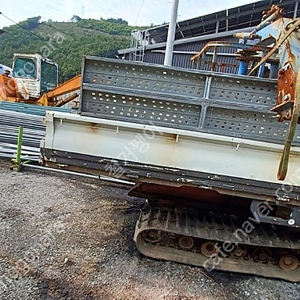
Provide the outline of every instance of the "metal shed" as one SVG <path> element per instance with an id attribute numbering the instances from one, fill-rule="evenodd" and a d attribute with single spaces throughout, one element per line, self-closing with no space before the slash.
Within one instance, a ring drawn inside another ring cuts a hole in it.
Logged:
<path id="1" fill-rule="evenodd" d="M 239 39 L 232 37 L 234 33 L 242 31 L 250 31 L 261 22 L 262 12 L 269 9 L 274 4 L 279 4 L 286 12 L 285 17 L 294 18 L 299 17 L 300 13 L 299 1 L 295 0 L 282 0 L 280 1 L 268 0 L 258 1 L 249 4 L 240 6 L 186 20 L 178 22 L 175 36 L 172 66 L 187 68 L 199 68 L 189 60 L 193 54 L 198 53 L 208 41 L 213 41 L 220 40 L 230 42 L 239 42 Z M 130 48 L 118 50 L 118 57 L 127 60 L 147 62 L 150 63 L 163 64 L 164 60 L 168 30 L 168 24 L 167 24 L 141 31 L 136 30 L 132 32 Z M 219 55 L 222 60 L 217 71 L 229 73 L 235 73 L 238 66 L 234 49 L 222 48 Z M 209 69 L 208 65 L 200 67 L 202 69 Z"/>

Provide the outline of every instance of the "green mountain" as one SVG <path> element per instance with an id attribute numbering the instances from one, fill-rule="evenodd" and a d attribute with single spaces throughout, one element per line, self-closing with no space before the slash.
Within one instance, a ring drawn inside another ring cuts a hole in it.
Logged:
<path id="1" fill-rule="evenodd" d="M 98 20 L 92 19 L 83 19 L 74 15 L 71 22 L 53 22 L 49 20 L 46 22 L 40 22 L 40 17 L 34 17 L 27 20 L 11 26 L 3 28 L 4 32 L 0 37 L 0 63 L 11 67 L 12 61 L 13 53 L 39 53 L 57 62 L 60 70 L 60 82 L 63 82 L 80 73 L 83 55 L 91 55 L 105 57 L 115 57 L 118 49 L 128 48 L 130 44 L 130 34 L 133 29 L 145 29 L 145 27 L 137 27 L 129 26 L 127 22 L 121 19 L 102 19 Z"/>

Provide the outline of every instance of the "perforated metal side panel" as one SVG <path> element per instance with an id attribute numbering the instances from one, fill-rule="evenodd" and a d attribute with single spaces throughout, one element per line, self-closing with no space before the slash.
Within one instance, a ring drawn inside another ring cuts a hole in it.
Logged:
<path id="1" fill-rule="evenodd" d="M 278 123 L 275 115 L 269 111 L 276 104 L 276 80 L 271 80 L 252 77 L 241 76 L 182 69 L 157 65 L 93 57 L 85 57 L 83 67 L 83 82 L 81 94 L 81 101 L 80 114 L 102 118 L 176 128 L 244 138 L 279 143 L 283 143 L 289 124 L 288 122 Z M 293 144 L 300 145 L 300 132 L 297 128 Z"/>
<path id="2" fill-rule="evenodd" d="M 245 135 L 251 136 L 253 139 L 265 141 L 264 137 L 267 137 L 269 141 L 275 142 L 284 139 L 288 127 L 288 123 L 284 124 L 278 123 L 276 119 L 272 118 L 272 116 L 259 112 L 239 111 L 232 110 L 219 108 L 210 107 L 207 111 L 205 123 L 205 128 L 211 132 L 218 133 L 224 135 L 229 135 L 239 137 Z M 299 136 L 297 136 L 294 138 L 300 143 Z"/>
<path id="3" fill-rule="evenodd" d="M 223 77 L 216 74 L 212 76 L 212 83 L 210 89 L 209 98 L 213 100 L 219 100 L 229 102 L 230 105 L 239 105 L 243 106 L 248 105 L 262 109 L 266 108 L 266 112 L 270 113 L 269 112 L 269 108 L 273 106 L 276 102 L 276 86 L 274 81 L 270 82 L 266 82 L 266 80 L 258 81 L 256 77 L 254 80 L 250 80 L 251 78 L 244 79 L 243 76 L 235 77 L 237 76 L 227 77 Z"/>
<path id="4" fill-rule="evenodd" d="M 85 90 L 83 95 L 86 97 L 92 96 L 92 100 L 85 107 L 90 114 L 105 118 L 130 120 L 132 122 L 142 122 L 147 123 L 152 122 L 159 125 L 183 127 L 187 128 L 194 127 L 198 127 L 199 125 L 201 106 L 193 104 L 181 103 L 171 101 L 161 100 L 149 97 L 141 97 L 133 95 L 124 95 L 120 93 L 104 92 L 97 92 Z"/>

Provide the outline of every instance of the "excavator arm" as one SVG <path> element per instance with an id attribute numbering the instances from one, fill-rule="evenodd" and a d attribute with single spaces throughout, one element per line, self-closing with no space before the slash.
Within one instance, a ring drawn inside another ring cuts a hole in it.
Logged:
<path id="1" fill-rule="evenodd" d="M 78 75 L 63 83 L 52 90 L 47 92 L 44 94 L 42 96 L 37 102 L 37 104 L 45 106 L 54 106 L 58 107 L 63 105 L 76 98 L 79 95 L 75 91 L 80 89 L 81 81 L 81 75 Z M 60 96 L 65 95 L 72 92 L 75 92 L 63 100 L 56 102 L 55 104 L 54 99 Z"/>

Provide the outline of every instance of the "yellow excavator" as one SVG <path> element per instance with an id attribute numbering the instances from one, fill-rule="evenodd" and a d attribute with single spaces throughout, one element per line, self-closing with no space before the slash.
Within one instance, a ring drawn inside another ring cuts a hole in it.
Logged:
<path id="1" fill-rule="evenodd" d="M 58 67 L 55 62 L 38 54 L 23 54 L 15 53 L 13 59 L 12 72 L 6 70 L 0 77 L 0 100 L 4 101 L 21 102 L 46 106 L 61 106 L 69 102 L 78 96 L 77 92 L 80 88 L 81 80 L 81 75 L 78 75 L 65 82 L 58 86 Z M 64 95 L 62 99 L 58 98 Z"/>

